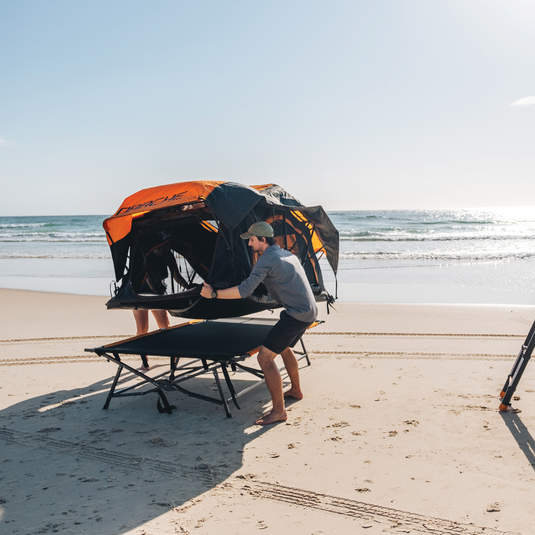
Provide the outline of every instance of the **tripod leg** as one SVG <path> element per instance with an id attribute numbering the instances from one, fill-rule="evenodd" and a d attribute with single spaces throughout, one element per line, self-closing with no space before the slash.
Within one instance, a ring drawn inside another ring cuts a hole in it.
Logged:
<path id="1" fill-rule="evenodd" d="M 526 347 L 524 344 L 516 358 L 515 362 L 508 376 L 500 394 L 500 399 L 503 399 L 506 395 L 507 390 L 511 383 L 511 379 L 515 374 L 517 369 L 522 361 L 522 360 Z"/>
<path id="2" fill-rule="evenodd" d="M 535 321 L 519 353 L 502 391 L 500 395 L 502 402 L 499 407 L 499 411 L 505 411 L 510 407 L 510 402 L 525 369 L 530 359 L 535 346 Z"/>
<path id="3" fill-rule="evenodd" d="M 524 342 L 512 368 L 509 374 L 502 390 L 500 394 L 500 398 L 504 398 L 506 394 L 508 388 L 511 383 L 511 379 L 515 374 L 520 364 L 522 358 L 526 350 L 529 345 L 535 334 L 535 321 L 531 327 L 529 332 Z"/>

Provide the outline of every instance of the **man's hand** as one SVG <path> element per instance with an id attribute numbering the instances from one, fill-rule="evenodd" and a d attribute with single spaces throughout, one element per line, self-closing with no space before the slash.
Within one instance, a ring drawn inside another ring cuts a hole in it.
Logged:
<path id="1" fill-rule="evenodd" d="M 204 281 L 201 291 L 201 296 L 207 299 L 211 299 L 212 297 L 212 293 L 213 289 L 210 285 L 205 282 Z"/>

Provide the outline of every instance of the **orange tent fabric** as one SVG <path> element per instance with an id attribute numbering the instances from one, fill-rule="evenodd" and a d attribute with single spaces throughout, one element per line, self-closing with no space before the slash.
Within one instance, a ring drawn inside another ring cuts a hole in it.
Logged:
<path id="1" fill-rule="evenodd" d="M 148 188 L 137 192 L 125 199 L 115 214 L 104 221 L 103 226 L 106 232 L 108 243 L 111 245 L 123 238 L 131 231 L 133 218 L 138 217 L 148 212 L 177 205 L 183 205 L 204 200 L 214 189 L 227 181 L 190 181 Z M 260 191 L 273 184 L 250 186 Z"/>

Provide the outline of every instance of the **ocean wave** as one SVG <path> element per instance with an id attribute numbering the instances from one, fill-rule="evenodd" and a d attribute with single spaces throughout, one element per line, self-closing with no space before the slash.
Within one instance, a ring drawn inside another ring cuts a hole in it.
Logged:
<path id="1" fill-rule="evenodd" d="M 92 232 L 84 233 L 70 233 L 58 232 L 38 233 L 34 232 L 32 233 L 0 233 L 0 242 L 8 242 L 12 243 L 17 242 L 21 243 L 38 242 L 66 242 L 70 243 L 95 242 L 106 243 L 106 239 L 103 233 Z"/>
<path id="2" fill-rule="evenodd" d="M 469 252 L 446 252 L 442 253 L 438 252 L 416 252 L 412 251 L 396 252 L 391 252 L 380 251 L 376 252 L 341 252 L 339 256 L 340 260 L 433 260 L 470 261 L 493 260 L 499 261 L 508 260 L 524 260 L 535 259 L 535 252 Z"/>
<path id="3" fill-rule="evenodd" d="M 504 222 L 497 220 L 465 220 L 447 219 L 442 220 L 430 221 L 419 221 L 418 224 L 425 226 L 448 225 L 462 226 L 467 225 L 475 225 L 479 226 L 494 225 L 499 224 Z"/>
<path id="4" fill-rule="evenodd" d="M 502 224 L 511 224 L 511 221 L 487 218 L 478 220 L 479 219 L 470 218 L 465 220 L 452 218 L 441 218 L 430 220 L 426 220 L 406 217 L 392 216 L 387 217 L 374 215 L 362 216 L 356 216 L 352 215 L 345 218 L 344 223 L 351 222 L 359 223 L 371 221 L 376 222 L 380 221 L 389 222 L 398 222 L 398 224 L 407 225 L 438 226 L 460 226 L 471 225 L 484 226 Z M 524 220 L 521 222 L 535 222 L 532 220 Z M 337 214 L 329 214 L 335 219 Z M 339 215 L 340 218 L 344 216 Z"/>
<path id="5" fill-rule="evenodd" d="M 111 255 L 109 252 L 95 253 L 82 252 L 76 253 L 56 253 L 22 252 L 16 252 L 8 253 L 0 252 L 0 259 L 111 259 Z"/>
<path id="6" fill-rule="evenodd" d="M 18 224 L 14 223 L 12 224 L 0 224 L 0 229 L 22 228 L 40 228 L 50 225 L 47 223 L 22 223 Z"/>
<path id="7" fill-rule="evenodd" d="M 393 222 L 405 227 L 413 225 L 424 226 L 451 225 L 461 226 L 472 225 L 482 226 L 526 224 L 535 222 L 535 207 L 525 207 L 458 209 L 440 210 L 436 209 L 422 210 L 381 210 L 329 211 L 328 214 L 335 224 L 339 223 L 346 225 L 354 223 L 358 226 L 360 225 L 379 224 L 383 221 L 388 223 Z"/>
<path id="8" fill-rule="evenodd" d="M 535 241 L 535 234 L 491 234 L 483 235 L 479 234 L 449 235 L 435 235 L 429 234 L 425 235 L 409 234 L 401 233 L 398 235 L 387 235 L 366 231 L 353 234 L 344 233 L 340 233 L 340 241 L 347 242 L 443 242 L 466 241 L 510 241 L 514 240 L 529 241 Z"/>

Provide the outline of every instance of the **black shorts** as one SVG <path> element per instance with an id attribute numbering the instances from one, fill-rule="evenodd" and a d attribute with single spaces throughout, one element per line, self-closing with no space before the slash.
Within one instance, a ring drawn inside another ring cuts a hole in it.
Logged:
<path id="1" fill-rule="evenodd" d="M 280 319 L 268 333 L 262 345 L 274 353 L 279 354 L 284 350 L 289 347 L 293 348 L 303 335 L 307 329 L 313 322 L 306 323 L 298 320 L 289 315 L 286 311 L 282 311 L 280 315 Z"/>

